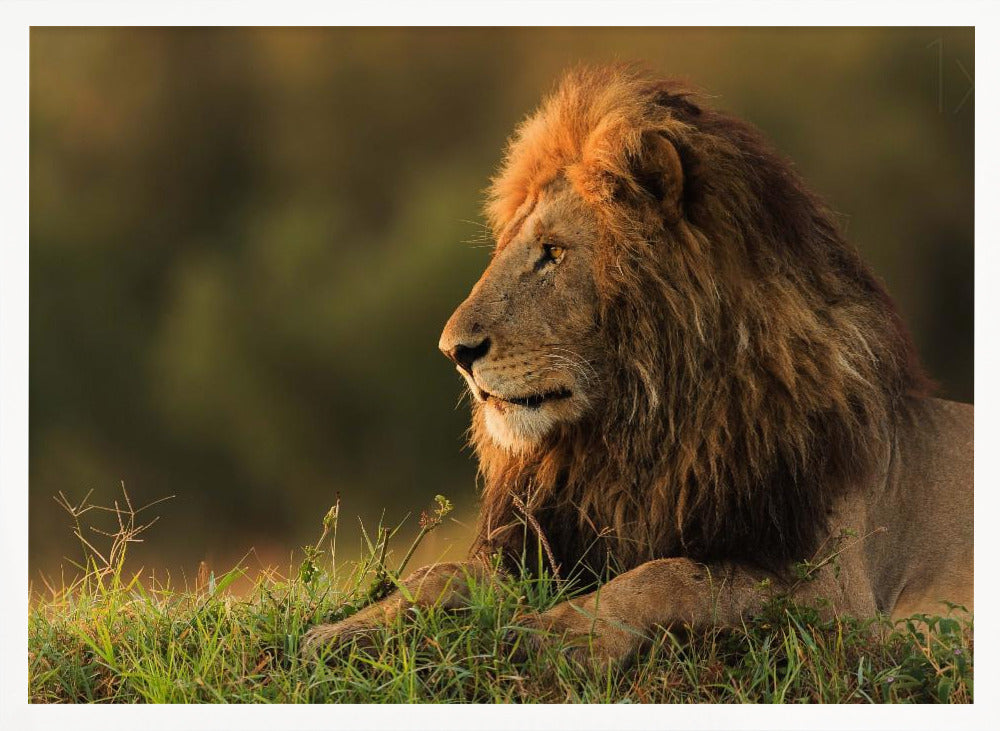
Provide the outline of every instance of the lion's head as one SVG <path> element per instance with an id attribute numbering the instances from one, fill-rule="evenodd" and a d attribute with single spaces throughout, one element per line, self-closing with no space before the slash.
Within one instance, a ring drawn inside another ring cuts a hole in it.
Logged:
<path id="1" fill-rule="evenodd" d="M 598 366 L 606 360 L 599 323 L 599 300 L 595 272 L 600 244 L 598 220 L 570 184 L 564 180 L 552 180 L 545 189 L 524 204 L 504 230 L 488 269 L 446 325 L 439 346 L 464 376 L 486 430 L 498 448 L 514 453 L 536 448 L 557 425 L 575 422 L 600 405 L 603 381 Z"/>
<path id="2" fill-rule="evenodd" d="M 627 65 L 572 71 L 540 108 L 517 129 L 491 187 L 487 212 L 497 243 L 487 271 L 446 325 L 439 347 L 457 364 L 473 395 L 473 439 L 485 481 L 480 543 L 520 550 L 515 505 L 527 506 L 552 541 L 560 562 L 597 564 L 611 557 L 623 567 L 660 556 L 751 556 L 763 562 L 800 555 L 810 547 L 835 492 L 879 468 L 888 426 L 904 398 L 926 387 L 909 338 L 884 290 L 839 233 L 828 210 L 748 124 L 703 107 L 692 92 Z"/>

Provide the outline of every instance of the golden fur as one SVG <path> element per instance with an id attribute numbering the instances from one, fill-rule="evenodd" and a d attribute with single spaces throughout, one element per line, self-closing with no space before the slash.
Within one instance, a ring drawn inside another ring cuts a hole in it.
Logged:
<path id="1" fill-rule="evenodd" d="M 483 543 L 490 548 L 503 539 L 494 532 L 515 514 L 510 501 L 517 495 L 538 508 L 569 506 L 551 528 L 557 543 L 569 521 L 569 565 L 603 530 L 607 551 L 623 567 L 678 553 L 704 559 L 737 554 L 775 561 L 808 556 L 835 491 L 870 475 L 886 442 L 887 429 L 907 399 L 926 389 L 908 336 L 887 295 L 839 233 L 828 210 L 747 124 L 701 107 L 692 92 L 625 66 L 571 72 L 539 111 L 522 124 L 491 187 L 487 212 L 501 248 L 510 238 L 517 211 L 563 174 L 597 214 L 599 229 L 597 277 L 605 355 L 604 408 L 585 424 L 562 430 L 540 451 L 514 455 L 494 442 L 476 419 L 474 442 L 485 479 Z M 649 163 L 650 142 L 659 137 L 668 151 Z M 667 181 L 649 195 L 649 173 Z"/>

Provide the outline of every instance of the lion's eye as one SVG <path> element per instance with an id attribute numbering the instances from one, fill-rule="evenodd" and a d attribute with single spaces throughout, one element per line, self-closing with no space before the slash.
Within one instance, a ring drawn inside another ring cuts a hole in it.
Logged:
<path id="1" fill-rule="evenodd" d="M 554 263 L 558 263 L 563 257 L 565 253 L 565 248 L 555 244 L 543 244 L 544 259 Z"/>

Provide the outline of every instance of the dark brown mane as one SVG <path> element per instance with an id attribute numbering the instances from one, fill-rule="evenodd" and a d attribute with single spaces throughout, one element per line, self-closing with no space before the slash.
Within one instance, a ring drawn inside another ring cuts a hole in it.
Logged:
<path id="1" fill-rule="evenodd" d="M 519 556 L 526 546 L 532 563 L 538 539 L 519 516 L 521 502 L 540 527 L 564 571 L 580 561 L 599 572 L 609 559 L 623 570 L 653 558 L 683 555 L 698 559 L 734 558 L 770 565 L 810 556 L 833 497 L 879 470 L 894 421 L 908 398 L 928 389 L 910 339 L 884 289 L 842 237 L 828 209 L 749 124 L 702 106 L 696 94 L 627 65 L 571 71 L 541 108 L 518 128 L 491 188 L 487 213 L 499 241 L 524 201 L 558 177 L 565 177 L 595 210 L 601 223 L 601 328 L 610 356 L 602 406 L 584 421 L 550 435 L 540 450 L 518 456 L 493 445 L 476 410 L 471 433 L 485 484 L 478 547 Z M 673 144 L 684 168 L 681 218 L 667 221 L 639 170 L 646 134 L 662 135 Z"/>

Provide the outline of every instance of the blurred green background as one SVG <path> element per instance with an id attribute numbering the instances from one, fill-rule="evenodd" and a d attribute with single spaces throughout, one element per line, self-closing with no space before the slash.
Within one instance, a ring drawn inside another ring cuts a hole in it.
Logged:
<path id="1" fill-rule="evenodd" d="M 291 549 L 316 539 L 322 516 L 340 492 L 345 553 L 356 543 L 356 519 L 396 522 L 443 493 L 454 499 L 457 519 L 468 524 L 475 507 L 475 465 L 462 440 L 468 417 L 460 379 L 436 350 L 439 330 L 489 258 L 478 208 L 507 136 L 568 66 L 583 61 L 637 60 L 698 85 L 719 105 L 758 124 L 840 214 L 852 239 L 893 293 L 944 396 L 973 400 L 973 278 L 974 32 L 969 29 L 33 29 L 31 35 L 30 250 L 30 574 L 56 573 L 63 556 L 78 556 L 66 516 L 51 498 L 59 491 L 107 504 L 126 486 L 135 503 L 177 495 L 154 509 L 163 519 L 136 549 L 144 565 L 192 575 L 200 560 L 221 566 L 256 546 L 261 564 L 286 561 Z M 451 523 L 431 549 L 460 554 L 468 537 L 463 525 Z"/>

